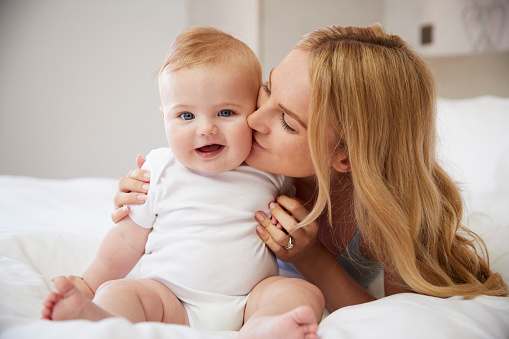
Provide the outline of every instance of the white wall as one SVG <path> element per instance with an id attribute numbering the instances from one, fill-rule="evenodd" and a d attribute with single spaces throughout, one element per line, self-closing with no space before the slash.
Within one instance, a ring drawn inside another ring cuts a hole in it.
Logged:
<path id="1" fill-rule="evenodd" d="M 0 7 L 0 174 L 10 174 L 57 178 L 88 176 L 120 177 L 133 167 L 136 153 L 146 154 L 150 149 L 166 145 L 159 109 L 159 100 L 153 73 L 160 65 L 171 42 L 187 25 L 187 5 L 185 0 L 151 0 L 147 1 L 103 0 L 2 0 Z"/>

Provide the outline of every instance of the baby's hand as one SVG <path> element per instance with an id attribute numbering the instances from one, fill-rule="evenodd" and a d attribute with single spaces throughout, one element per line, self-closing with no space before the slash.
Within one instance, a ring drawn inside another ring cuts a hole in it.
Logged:
<path id="1" fill-rule="evenodd" d="M 71 275 L 67 277 L 67 278 L 70 282 L 74 284 L 76 287 L 83 295 L 91 300 L 94 298 L 95 294 L 88 284 L 84 281 L 82 277 L 80 277 Z"/>

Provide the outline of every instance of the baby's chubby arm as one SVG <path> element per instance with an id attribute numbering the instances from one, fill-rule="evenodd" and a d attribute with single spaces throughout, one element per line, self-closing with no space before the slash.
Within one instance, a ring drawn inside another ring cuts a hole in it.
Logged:
<path id="1" fill-rule="evenodd" d="M 126 217 L 110 229 L 102 241 L 94 259 L 85 271 L 83 275 L 84 280 L 95 294 L 98 287 L 107 281 L 124 278 L 138 262 L 145 252 L 145 246 L 151 229 L 142 228 L 132 221 L 131 217 Z"/>

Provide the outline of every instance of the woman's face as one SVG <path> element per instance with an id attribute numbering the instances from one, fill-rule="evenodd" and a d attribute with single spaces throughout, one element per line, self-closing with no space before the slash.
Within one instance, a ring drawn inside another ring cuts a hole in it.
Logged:
<path id="1" fill-rule="evenodd" d="M 250 153 L 246 160 L 247 164 L 258 169 L 273 173 L 294 177 L 305 177 L 314 174 L 307 136 L 307 127 L 309 116 L 309 109 L 311 89 L 311 84 L 308 71 L 308 59 L 305 52 L 298 50 L 293 50 L 277 67 L 272 70 L 269 80 L 260 90 L 257 104 L 258 109 L 248 117 L 248 124 L 253 130 L 253 145 Z"/>

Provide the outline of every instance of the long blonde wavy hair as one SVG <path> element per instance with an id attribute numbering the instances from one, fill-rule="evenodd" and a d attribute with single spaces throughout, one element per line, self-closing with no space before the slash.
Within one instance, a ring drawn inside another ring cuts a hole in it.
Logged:
<path id="1" fill-rule="evenodd" d="M 491 272 L 486 246 L 476 234 L 462 226 L 462 198 L 458 188 L 436 161 L 435 132 L 436 99 L 434 80 L 427 66 L 400 37 L 387 34 L 379 24 L 367 28 L 331 26 L 314 31 L 303 37 L 295 47 L 308 53 L 312 87 L 308 137 L 318 184 L 317 200 L 313 209 L 304 223 L 314 220 L 325 210 L 331 215 L 331 180 L 333 173 L 330 160 L 337 152 L 347 152 L 351 168 L 349 175 L 353 186 L 353 201 L 356 221 L 363 237 L 384 268 L 399 277 L 406 286 L 415 292 L 439 297 L 487 295 L 508 296 L 508 288 L 499 274 Z M 333 131 L 333 142 L 323 137 Z"/>

